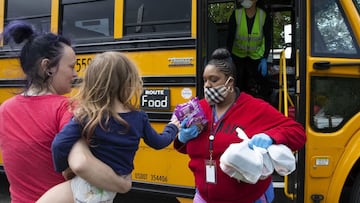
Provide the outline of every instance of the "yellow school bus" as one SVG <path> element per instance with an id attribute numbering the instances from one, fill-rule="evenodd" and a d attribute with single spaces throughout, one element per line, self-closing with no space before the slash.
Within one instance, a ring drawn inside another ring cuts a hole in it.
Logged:
<path id="1" fill-rule="evenodd" d="M 295 119 L 304 125 L 307 137 L 307 142 L 304 148 L 296 153 L 297 161 L 297 171 L 286 177 L 281 177 L 274 173 L 273 181 L 276 192 L 276 202 L 303 202 L 307 203 L 360 202 L 360 48 L 360 0 L 257 0 L 267 10 L 272 19 L 272 50 L 268 60 L 269 77 L 274 84 L 271 102 L 274 106 L 287 115 L 291 112 Z M 77 56 L 76 69 L 80 78 L 84 70 L 96 53 L 110 50 L 124 52 L 139 66 L 145 89 L 140 101 L 140 107 L 146 111 L 154 127 L 160 132 L 169 120 L 176 105 L 187 101 L 193 97 L 203 97 L 202 71 L 211 51 L 218 47 L 225 47 L 228 28 L 227 24 L 230 14 L 239 5 L 237 0 L 98 0 L 0 0 L 0 32 L 10 20 L 24 20 L 32 23 L 39 31 L 59 33 L 72 39 Z M 188 157 L 175 151 L 172 146 L 156 151 L 141 143 L 135 159 L 135 168 L 132 175 L 134 188 L 127 195 L 118 195 L 115 201 L 124 202 L 126 198 L 141 202 L 190 202 L 195 192 L 193 177 L 187 166 Z M 13 47 L 3 44 L 0 48 L 0 104 L 24 85 L 23 75 L 17 59 L 19 47 Z"/>

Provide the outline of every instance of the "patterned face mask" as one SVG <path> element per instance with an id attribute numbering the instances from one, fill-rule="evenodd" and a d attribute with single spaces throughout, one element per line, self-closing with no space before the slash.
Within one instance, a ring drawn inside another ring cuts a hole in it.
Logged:
<path id="1" fill-rule="evenodd" d="M 230 90 L 230 87 L 227 87 L 228 83 L 232 77 L 229 77 L 227 81 L 226 81 L 224 85 L 216 86 L 218 87 L 205 88 L 204 90 L 205 98 L 210 105 L 221 103 L 225 99 L 228 94 Z"/>
<path id="2" fill-rule="evenodd" d="M 250 0 L 245 0 L 240 4 L 245 8 L 250 8 L 252 5 L 254 3 Z"/>

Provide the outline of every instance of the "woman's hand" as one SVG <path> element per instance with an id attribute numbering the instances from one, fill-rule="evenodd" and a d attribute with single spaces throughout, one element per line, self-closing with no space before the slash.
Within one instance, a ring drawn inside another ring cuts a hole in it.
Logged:
<path id="1" fill-rule="evenodd" d="M 249 144 L 248 142 L 250 148 L 251 148 L 252 150 L 254 145 L 258 147 L 260 147 L 266 149 L 271 145 L 273 144 L 273 141 L 271 137 L 264 133 L 260 133 L 255 135 L 249 140 Z"/>
<path id="2" fill-rule="evenodd" d="M 77 175 L 70 169 L 72 168 L 67 168 L 66 170 L 62 172 L 62 174 L 65 179 L 65 180 L 69 180 L 75 177 Z"/>
<path id="3" fill-rule="evenodd" d="M 185 143 L 192 139 L 193 139 L 197 137 L 199 133 L 199 130 L 197 126 L 196 125 L 192 125 L 188 127 L 186 127 L 186 123 L 188 119 L 186 117 L 181 123 L 180 129 L 178 137 L 178 140 L 183 143 Z"/>

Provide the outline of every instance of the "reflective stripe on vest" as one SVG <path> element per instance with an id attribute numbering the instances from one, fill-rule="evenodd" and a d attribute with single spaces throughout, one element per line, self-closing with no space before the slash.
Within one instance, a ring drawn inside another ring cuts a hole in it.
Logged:
<path id="1" fill-rule="evenodd" d="M 263 34 L 263 26 L 265 22 L 266 14 L 262 9 L 257 8 L 253 26 L 250 34 L 249 35 L 247 24 L 245 9 L 243 8 L 235 10 L 235 15 L 237 27 L 234 42 L 232 49 L 233 54 L 239 57 L 245 57 L 247 56 L 255 60 L 263 57 L 265 49 L 265 40 Z"/>

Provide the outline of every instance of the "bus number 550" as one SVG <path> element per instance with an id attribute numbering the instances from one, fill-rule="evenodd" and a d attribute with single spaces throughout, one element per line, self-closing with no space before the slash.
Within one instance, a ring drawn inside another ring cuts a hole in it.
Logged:
<path id="1" fill-rule="evenodd" d="M 77 58 L 76 61 L 76 72 L 80 72 L 81 70 L 86 68 L 86 66 L 90 63 L 92 59 L 90 58 Z"/>

